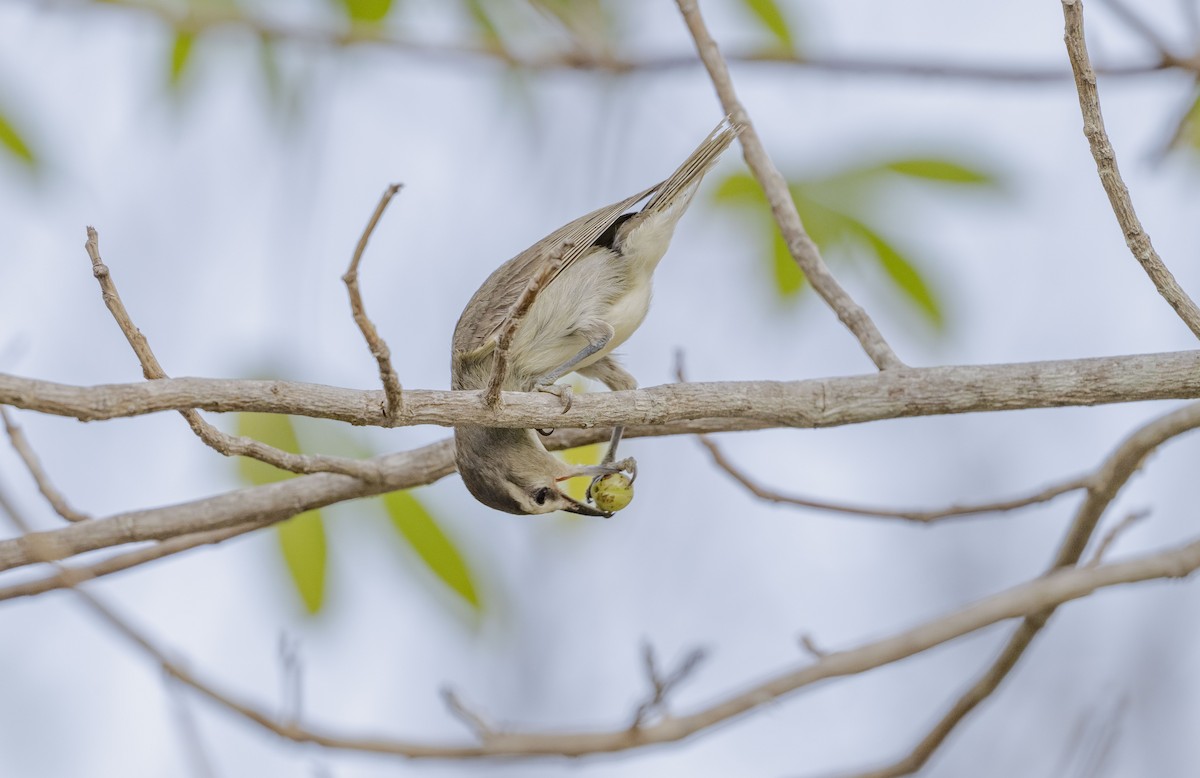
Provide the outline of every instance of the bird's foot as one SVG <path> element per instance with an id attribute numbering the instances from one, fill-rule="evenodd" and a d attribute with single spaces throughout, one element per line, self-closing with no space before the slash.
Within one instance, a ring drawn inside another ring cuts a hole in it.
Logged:
<path id="1" fill-rule="evenodd" d="M 543 392 L 555 395 L 559 398 L 563 406 L 562 413 L 566 413 L 571 409 L 573 402 L 573 391 L 571 386 L 567 385 L 551 383 L 544 384 L 539 383 L 534 386 L 535 391 Z"/>

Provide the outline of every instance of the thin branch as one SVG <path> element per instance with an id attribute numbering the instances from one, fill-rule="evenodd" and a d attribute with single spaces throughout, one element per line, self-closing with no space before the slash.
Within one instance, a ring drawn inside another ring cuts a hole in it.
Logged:
<path id="1" fill-rule="evenodd" d="M 698 435 L 697 439 L 709 452 L 716 465 L 758 498 L 772 502 L 845 514 L 881 518 L 893 518 L 922 523 L 930 523 L 944 519 L 989 513 L 1009 511 L 1048 501 L 1067 493 L 1089 487 L 1090 479 L 1086 476 L 1081 476 L 1053 485 L 1033 494 L 995 502 L 966 505 L 952 505 L 943 509 L 920 510 L 892 510 L 825 501 L 780 493 L 761 485 L 732 463 L 725 455 L 716 442 L 706 435 Z"/>
<path id="2" fill-rule="evenodd" d="M 464 723 L 480 741 L 485 743 L 496 735 L 496 730 L 481 716 L 464 703 L 455 691 L 448 687 L 443 687 L 441 695 L 446 706 L 450 713 Z"/>
<path id="3" fill-rule="evenodd" d="M 243 456 L 255 458 L 281 469 L 297 473 L 333 472 L 365 480 L 378 479 L 378 473 L 368 465 L 353 459 L 320 455 L 303 455 L 286 452 L 248 437 L 226 434 L 205 421 L 194 408 L 178 409 L 195 434 L 209 447 L 226 456 Z M 154 381 L 168 378 L 153 352 L 146 338 L 133 323 L 119 295 L 109 269 L 103 262 L 99 253 L 97 231 L 90 225 L 87 229 L 88 238 L 85 247 L 93 265 L 93 273 L 99 283 L 105 303 L 139 360 L 145 378 Z"/>
<path id="4" fill-rule="evenodd" d="M 0 405 L 0 417 L 14 449 L 22 460 L 41 493 L 57 514 L 67 521 L 76 522 L 89 520 L 91 517 L 72 508 L 58 489 L 53 485 L 21 428 L 13 422 L 5 407 Z"/>
<path id="5" fill-rule="evenodd" d="M 164 540 L 137 550 L 115 555 L 101 561 L 85 566 L 64 566 L 67 576 L 57 574 L 0 588 L 0 601 L 35 595 L 68 587 L 72 581 L 93 579 L 119 572 L 170 556 L 203 545 L 216 544 L 258 529 L 260 525 L 248 523 L 233 527 L 182 535 Z"/>
<path id="6" fill-rule="evenodd" d="M 1126 438 L 1105 460 L 1097 470 L 1088 495 L 1075 514 L 1074 520 L 1044 578 L 1062 574 L 1063 570 L 1078 563 L 1103 513 L 1150 453 L 1167 441 L 1200 425 L 1200 403 L 1194 403 L 1150 422 Z M 1030 612 L 1010 637 L 995 661 L 955 703 L 906 756 L 883 768 L 854 774 L 851 778 L 895 778 L 912 774 L 921 768 L 959 723 L 976 707 L 997 689 L 1053 614 L 1056 605 Z"/>
<path id="7" fill-rule="evenodd" d="M 1166 64 L 1174 63 L 1177 59 L 1172 50 L 1170 43 L 1143 17 L 1127 5 L 1121 0 L 1102 0 L 1105 5 L 1132 30 L 1152 46 Z"/>
<path id="8" fill-rule="evenodd" d="M 743 126 L 738 138 L 748 166 L 765 193 L 775 219 L 791 254 L 815 290 L 857 339 L 874 364 L 881 370 L 903 368 L 904 364 L 896 355 L 868 315 L 849 295 L 835 279 L 822 258 L 818 249 L 803 227 L 786 181 L 769 157 L 745 108 L 738 98 L 726 63 L 706 26 L 695 0 L 677 0 L 677 4 L 695 43 L 697 51 L 709 74 L 725 113 L 730 116 L 734 124 Z"/>
<path id="9" fill-rule="evenodd" d="M 649 697 L 636 708 L 629 730 L 634 731 L 642 729 L 653 715 L 659 713 L 666 719 L 668 698 L 679 686 L 691 677 L 699 666 L 707 657 L 707 652 L 701 648 L 692 649 L 673 671 L 665 675 L 659 669 L 654 650 L 651 644 L 647 642 L 643 644 L 643 659 L 647 680 L 651 687 Z"/>
<path id="10" fill-rule="evenodd" d="M 387 418 L 394 419 L 400 415 L 403 409 L 402 390 L 397 373 L 392 365 L 390 350 L 365 311 L 358 283 L 358 267 L 368 242 L 384 211 L 402 185 L 395 183 L 386 189 L 362 234 L 357 244 L 347 272 L 341 277 L 347 288 L 353 317 L 377 363 L 386 401 L 384 413 Z"/>
<path id="11" fill-rule="evenodd" d="M 1157 289 L 1193 333 L 1200 338 L 1200 310 L 1171 274 L 1154 248 L 1135 211 L 1126 185 L 1119 171 L 1114 150 L 1105 130 L 1094 72 L 1088 55 L 1084 34 L 1082 1 L 1078 0 L 1061 0 L 1065 21 L 1065 42 L 1075 79 L 1084 125 L 1084 132 L 1096 163 L 1101 183 L 1109 199 L 1115 216 L 1124 233 L 1127 245 L 1135 258 L 1141 265 Z"/>
<path id="12" fill-rule="evenodd" d="M 707 420 L 689 431 L 727 431 L 773 427 L 818 428 L 904 417 L 1071 406 L 1087 406 L 1136 401 L 1200 398 L 1200 351 L 1025 363 L 910 368 L 876 374 L 788 381 L 760 381 L 671 384 L 629 391 L 583 394 L 565 413 L 559 401 L 542 393 L 503 393 L 501 407 L 486 409 L 478 391 L 406 390 L 402 422 L 407 425 L 580 428 L 663 424 L 685 420 Z M 163 411 L 194 408 L 217 412 L 267 412 L 329 419 L 357 425 L 390 426 L 382 411 L 383 393 L 294 382 L 191 378 L 80 387 L 0 373 L 0 404 L 87 421 L 121 418 Z"/>
<path id="13" fill-rule="evenodd" d="M 179 5 L 141 0 L 109 0 L 100 7 L 126 9 L 156 17 L 176 31 L 199 35 L 230 27 L 242 28 L 263 39 L 333 47 L 368 45 L 396 54 L 418 57 L 427 62 L 496 65 L 528 71 L 591 71 L 607 74 L 663 74 L 697 66 L 695 58 L 684 55 L 645 57 L 620 56 L 607 51 L 579 48 L 537 55 L 521 55 L 495 43 L 437 43 L 399 37 L 378 25 L 350 23 L 336 30 L 296 25 L 250 15 L 231 5 Z M 1058 84 L 1070 79 L 1069 72 L 1058 67 L 1022 64 L 962 62 L 747 50 L 727 55 L 728 61 L 755 67 L 783 66 L 846 75 L 967 81 L 988 84 Z M 1195 68 L 1195 62 L 1155 62 L 1101 67 L 1100 72 L 1106 76 L 1139 77 L 1172 67 Z"/>
<path id="14" fill-rule="evenodd" d="M 1129 513 L 1108 531 L 1097 546 L 1090 559 L 1085 563 L 1089 566 L 1094 566 L 1102 562 L 1110 548 L 1120 536 L 1136 523 L 1151 515 L 1149 510 L 1140 510 Z"/>
<path id="15" fill-rule="evenodd" d="M 566 254 L 575 244 L 570 241 L 563 241 L 547 259 L 536 276 L 531 279 L 506 316 L 499 328 L 497 341 L 494 352 L 492 371 L 488 385 L 483 395 L 484 404 L 489 408 L 494 408 L 500 403 L 502 386 L 507 377 L 508 369 L 508 353 L 519 326 L 543 288 L 556 276 Z"/>

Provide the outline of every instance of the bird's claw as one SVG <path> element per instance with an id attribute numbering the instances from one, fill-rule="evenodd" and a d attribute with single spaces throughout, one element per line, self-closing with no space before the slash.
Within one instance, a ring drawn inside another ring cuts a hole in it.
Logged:
<path id="1" fill-rule="evenodd" d="M 598 466 L 605 468 L 606 472 L 593 478 L 589 484 L 585 493 L 585 500 L 590 503 L 593 502 L 593 498 L 592 493 L 595 486 L 601 479 L 607 476 L 624 471 L 630 474 L 629 480 L 631 485 L 636 479 L 637 471 L 637 465 L 636 461 L 632 456 L 615 462 L 603 462 Z"/>
<path id="2" fill-rule="evenodd" d="M 566 413 L 571 409 L 573 402 L 573 391 L 571 386 L 562 384 L 548 383 L 550 384 L 536 384 L 534 388 L 537 391 L 553 394 L 559 398 L 563 406 L 562 413 Z"/>

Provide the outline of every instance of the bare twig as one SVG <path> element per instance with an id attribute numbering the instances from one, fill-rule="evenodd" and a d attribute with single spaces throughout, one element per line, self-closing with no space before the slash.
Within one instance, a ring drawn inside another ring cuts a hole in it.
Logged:
<path id="1" fill-rule="evenodd" d="M 209 447 L 226 456 L 245 456 L 257 459 L 284 470 L 300 473 L 333 472 L 365 480 L 373 480 L 379 478 L 379 473 L 365 463 L 353 459 L 320 455 L 303 455 L 286 452 L 248 437 L 225 434 L 205 421 L 193 407 L 179 410 L 195 434 Z M 119 295 L 109 269 L 103 262 L 99 254 L 97 230 L 89 225 L 87 229 L 88 238 L 85 247 L 93 265 L 93 272 L 100 285 L 104 301 L 138 358 L 147 380 L 160 380 L 168 377 L 153 353 L 146 338 L 133 323 Z"/>
<path id="2" fill-rule="evenodd" d="M 249 14 L 237 7 L 222 5 L 182 5 L 144 0 L 110 0 L 99 7 L 126 9 L 156 17 L 176 31 L 203 34 L 230 27 L 245 28 L 263 39 L 333 47 L 367 45 L 397 54 L 419 57 L 428 62 L 496 64 L 528 71 L 593 71 L 608 74 L 646 74 L 667 73 L 697 65 L 693 57 L 669 55 L 637 58 L 622 56 L 592 46 L 538 55 L 524 55 L 494 43 L 438 43 L 395 36 L 376 24 L 350 24 L 336 30 L 285 23 Z M 1070 73 L 1057 67 L 1019 64 L 911 60 L 753 50 L 729 54 L 727 60 L 753 66 L 776 67 L 782 66 L 847 75 L 953 80 L 1001 84 L 1056 84 L 1070 79 Z M 1167 67 L 1163 62 L 1121 65 L 1099 68 L 1104 75 L 1134 77 L 1161 71 Z M 1171 63 L 1177 67 L 1187 67 L 1193 63 Z"/>
<path id="3" fill-rule="evenodd" d="M 803 227 L 786 181 L 769 157 L 745 108 L 738 98 L 726 63 L 706 26 L 695 0 L 677 0 L 677 4 L 693 38 L 699 55 L 709 74 L 725 112 L 735 124 L 743 126 L 739 138 L 748 166 L 765 193 L 775 219 L 791 254 L 815 290 L 856 338 L 875 365 L 881 370 L 903 368 L 904 364 L 896 355 L 868 315 L 849 295 L 835 279 L 822 258 L 818 249 Z"/>
<path id="4" fill-rule="evenodd" d="M 370 237 L 391 200 L 403 185 L 396 183 L 386 189 L 362 234 L 357 244 L 347 272 L 341 277 L 347 287 L 353 317 L 377 363 L 386 401 L 384 414 L 388 419 L 396 419 L 403 410 L 402 391 L 398 376 L 392 365 L 390 350 L 365 311 L 358 283 L 358 267 Z"/>
<path id="5" fill-rule="evenodd" d="M 541 291 L 557 274 L 566 253 L 575 245 L 571 241 L 565 241 L 554 250 L 535 277 L 531 279 L 506 316 L 499 328 L 493 359 L 492 370 L 488 385 L 483 395 L 484 404 L 490 408 L 494 408 L 500 403 L 502 387 L 508 372 L 508 353 L 519 326 Z"/>
<path id="6" fill-rule="evenodd" d="M 807 633 L 804 633 L 799 636 L 798 641 L 800 645 L 809 655 L 818 660 L 825 658 L 830 653 L 817 645 L 811 635 Z"/>
<path id="7" fill-rule="evenodd" d="M 1143 17 L 1132 9 L 1122 0 L 1101 0 L 1106 6 L 1132 30 L 1153 47 L 1167 65 L 1173 64 L 1177 60 L 1168 41 Z"/>
<path id="8" fill-rule="evenodd" d="M 64 566 L 67 572 L 66 578 L 57 574 L 0 588 L 0 601 L 40 594 L 67 586 L 66 581 L 89 580 L 132 568 L 203 545 L 215 544 L 257 529 L 260 525 L 248 523 L 233 527 L 182 535 L 158 542 L 144 548 L 112 556 L 104 560 L 85 566 L 74 567 Z"/>
<path id="9" fill-rule="evenodd" d="M 183 746 L 183 750 L 187 755 L 193 778 L 217 778 L 196 720 L 189 706 L 189 700 L 184 696 L 182 684 L 165 673 L 163 679 Z"/>
<path id="10" fill-rule="evenodd" d="M 14 449 L 22 460 L 41 493 L 57 514 L 66 520 L 72 522 L 86 521 L 91 517 L 72 508 L 61 493 L 53 485 L 21 428 L 13 422 L 5 407 L 0 406 L 0 417 Z"/>
<path id="11" fill-rule="evenodd" d="M 1075 514 L 1074 520 L 1044 578 L 1062 574 L 1062 570 L 1078 563 L 1101 517 L 1123 486 L 1139 468 L 1146 456 L 1167 441 L 1200 425 L 1200 403 L 1194 403 L 1152 421 L 1132 433 L 1109 455 L 1098 469 L 1086 498 Z M 955 703 L 906 756 L 883 768 L 854 774 L 852 778 L 894 778 L 911 774 L 921 768 L 958 724 L 977 706 L 996 690 L 1052 615 L 1056 606 L 1052 605 L 1029 613 L 1010 637 L 995 661 Z"/>
<path id="12" fill-rule="evenodd" d="M 480 741 L 486 744 L 496 734 L 496 730 L 479 714 L 465 704 L 454 690 L 448 687 L 442 687 L 441 695 L 448 710 L 471 730 Z"/>
<path id="13" fill-rule="evenodd" d="M 708 436 L 701 434 L 696 437 L 709 452 L 715 464 L 757 497 L 767 501 L 845 514 L 882 518 L 893 518 L 922 523 L 930 523 L 944 519 L 1015 510 L 1051 500 L 1059 496 L 1088 487 L 1090 482 L 1088 476 L 1080 476 L 1048 487 L 1033 494 L 994 502 L 965 505 L 952 505 L 945 508 L 926 510 L 902 510 L 884 509 L 825 501 L 781 493 L 762 486 L 728 459 L 715 441 Z"/>
<path id="14" fill-rule="evenodd" d="M 658 665 L 653 647 L 649 642 L 644 642 L 642 648 L 646 676 L 651 688 L 650 695 L 637 707 L 629 728 L 633 731 L 640 730 L 655 713 L 661 713 L 663 718 L 667 717 L 666 707 L 669 695 L 692 675 L 707 656 L 707 652 L 701 648 L 692 649 L 674 670 L 664 676 Z"/>
<path id="15" fill-rule="evenodd" d="M 1118 537 L 1135 524 L 1150 515 L 1150 510 L 1133 511 L 1129 513 L 1108 531 L 1097 546 L 1091 557 L 1086 564 L 1090 566 L 1094 566 L 1102 562 L 1105 556 Z"/>
<path id="16" fill-rule="evenodd" d="M 1061 0 L 1065 21 L 1065 41 L 1076 83 L 1086 136 L 1096 163 L 1100 179 L 1130 250 L 1161 294 L 1195 335 L 1200 338 L 1200 310 L 1178 283 L 1154 248 L 1136 213 L 1127 188 L 1118 169 L 1115 152 L 1105 129 L 1099 100 L 1095 74 L 1088 55 L 1084 33 L 1082 0 Z"/>

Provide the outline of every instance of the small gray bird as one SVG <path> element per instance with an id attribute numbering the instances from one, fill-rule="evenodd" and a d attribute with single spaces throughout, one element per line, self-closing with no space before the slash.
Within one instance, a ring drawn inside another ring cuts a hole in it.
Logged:
<path id="1" fill-rule="evenodd" d="M 474 294 L 458 320 L 452 340 L 452 389 L 477 390 L 489 386 L 500 333 L 516 304 L 535 278 L 551 273 L 513 334 L 508 353 L 509 370 L 501 388 L 508 391 L 545 391 L 557 394 L 569 409 L 571 388 L 554 382 L 571 371 L 600 381 L 613 391 L 635 389 L 638 382 L 609 354 L 641 325 L 650 304 L 653 272 L 667 250 L 675 225 L 692 200 L 704 175 L 737 135 L 739 128 L 726 118 L 668 179 L 643 191 L 570 222 L 499 267 Z M 468 490 L 483 504 L 513 514 L 538 514 L 561 510 L 592 516 L 612 515 L 562 493 L 558 483 L 579 476 L 597 477 L 626 470 L 636 477 L 636 462 L 614 459 L 623 428 L 615 428 L 607 451 L 600 465 L 568 465 L 547 452 L 535 430 L 462 426 L 455 429 L 457 467 Z M 628 211 L 649 196 L 641 211 Z"/>

